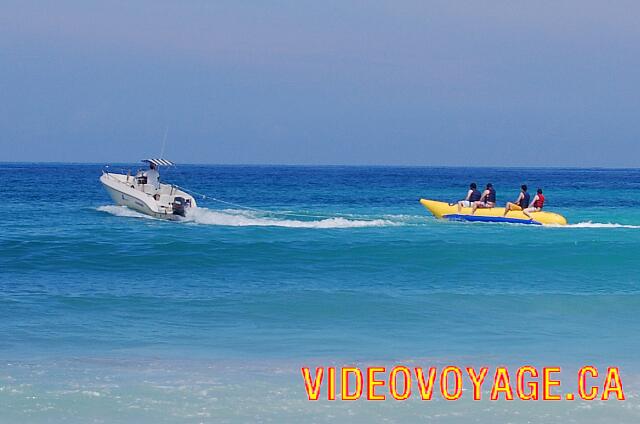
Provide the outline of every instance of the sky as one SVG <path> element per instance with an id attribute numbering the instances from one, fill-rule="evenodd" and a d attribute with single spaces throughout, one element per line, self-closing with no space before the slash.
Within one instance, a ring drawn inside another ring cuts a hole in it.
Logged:
<path id="1" fill-rule="evenodd" d="M 166 134 L 164 157 L 180 163 L 240 164 L 297 164 L 640 167 L 640 1 L 473 1 L 221 0 L 54 1 L 4 0 L 0 4 L 0 161 L 133 162 L 145 157 L 159 157 Z"/>

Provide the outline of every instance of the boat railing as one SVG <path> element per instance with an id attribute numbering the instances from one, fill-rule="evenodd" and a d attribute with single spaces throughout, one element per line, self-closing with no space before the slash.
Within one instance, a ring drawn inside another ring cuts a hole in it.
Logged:
<path id="1" fill-rule="evenodd" d="M 105 165 L 102 170 L 103 174 L 107 174 L 109 177 L 115 180 L 119 181 L 121 181 L 112 175 L 114 170 L 119 171 L 127 176 L 126 180 L 127 184 L 131 179 L 133 182 L 132 177 L 132 172 L 131 168 L 114 168 L 112 169 L 109 165 Z"/>

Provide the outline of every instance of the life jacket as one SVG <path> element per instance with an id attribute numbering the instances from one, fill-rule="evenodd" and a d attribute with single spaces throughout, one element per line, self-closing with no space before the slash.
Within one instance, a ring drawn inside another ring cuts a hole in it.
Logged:
<path id="1" fill-rule="evenodd" d="M 542 209 L 544 205 L 545 199 L 545 198 L 543 194 L 538 194 L 538 199 L 535 201 L 534 206 L 536 208 Z"/>
<path id="2" fill-rule="evenodd" d="M 476 190 L 473 190 L 473 191 L 469 197 L 469 202 L 472 202 L 479 201 L 481 197 L 481 195 L 480 191 Z"/>
<path id="3" fill-rule="evenodd" d="M 496 193 L 495 189 L 491 188 L 487 190 L 489 190 L 489 194 L 485 197 L 485 202 L 490 203 L 496 203 Z"/>
<path id="4" fill-rule="evenodd" d="M 522 209 L 526 209 L 529 206 L 530 202 L 530 194 L 524 191 L 522 199 L 520 200 L 519 205 Z"/>

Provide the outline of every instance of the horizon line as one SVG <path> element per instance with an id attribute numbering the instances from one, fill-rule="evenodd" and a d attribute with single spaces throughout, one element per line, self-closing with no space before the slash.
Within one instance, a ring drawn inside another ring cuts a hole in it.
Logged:
<path id="1" fill-rule="evenodd" d="M 276 163 L 198 163 L 178 162 L 177 166 L 230 166 L 265 167 L 386 167 L 390 168 L 394 167 L 399 168 L 455 168 L 478 169 L 572 169 L 607 170 L 639 170 L 640 166 L 635 167 L 631 166 L 590 166 L 568 165 L 542 166 L 518 166 L 488 165 L 481 166 L 467 165 L 424 165 L 408 164 L 404 165 L 400 164 L 320 164 L 304 163 L 298 164 Z M 111 162 L 109 165 L 102 162 L 86 162 L 72 161 L 68 162 L 60 161 L 0 161 L 0 164 L 7 165 L 99 165 L 103 166 L 116 165 L 127 165 L 136 164 L 139 162 Z"/>

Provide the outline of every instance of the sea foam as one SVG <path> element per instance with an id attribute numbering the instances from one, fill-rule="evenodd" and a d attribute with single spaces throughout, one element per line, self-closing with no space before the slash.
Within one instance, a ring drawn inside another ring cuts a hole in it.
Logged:
<path id="1" fill-rule="evenodd" d="M 249 226 L 266 226 L 296 228 L 314 228 L 318 229 L 349 228 L 379 227 L 404 225 L 406 223 L 389 219 L 347 218 L 339 216 L 327 216 L 326 218 L 305 220 L 299 219 L 287 219 L 290 215 L 304 217 L 303 214 L 274 213 L 274 216 L 269 216 L 259 212 L 229 209 L 221 210 L 215 210 L 199 207 L 187 211 L 187 215 L 183 222 L 207 225 L 232 226 L 240 227 Z M 97 208 L 98 211 L 109 213 L 116 216 L 155 219 L 153 217 L 140 213 L 123 206 L 105 205 Z M 276 215 L 282 216 L 282 218 L 276 217 Z"/>
<path id="2" fill-rule="evenodd" d="M 640 225 L 635 225 L 612 223 L 596 223 L 589 221 L 585 221 L 587 222 L 582 222 L 573 224 L 569 224 L 563 227 L 578 228 L 605 228 L 609 229 L 614 228 L 639 229 L 640 229 Z"/>
<path id="3" fill-rule="evenodd" d="M 230 226 L 267 226 L 297 228 L 315 228 L 319 229 L 373 227 L 395 226 L 403 224 L 387 219 L 364 219 L 337 217 L 329 217 L 325 218 L 308 220 L 296 219 L 289 219 L 286 214 L 281 214 L 282 218 L 271 216 L 265 216 L 262 214 L 251 211 L 229 210 L 214 210 L 201 207 L 187 211 L 186 220 L 198 224 Z"/>

